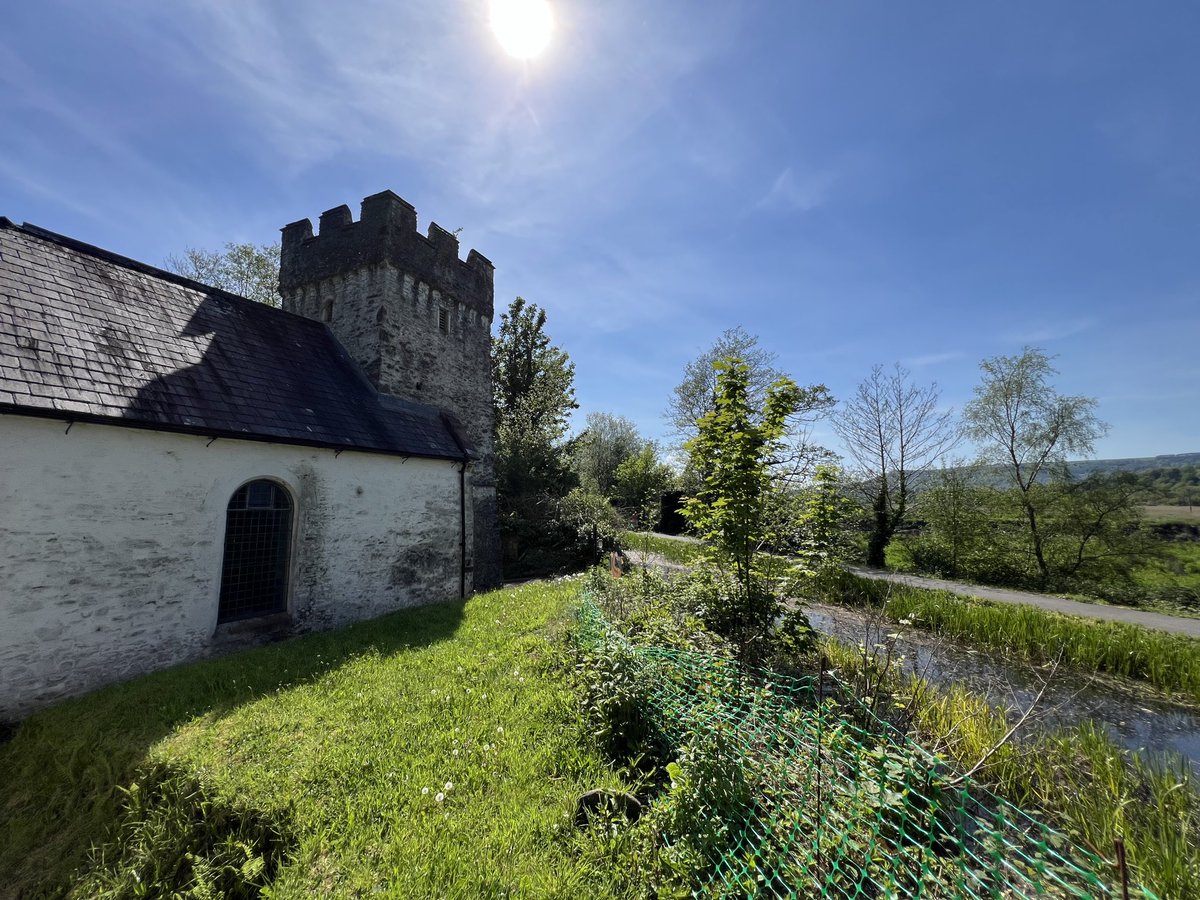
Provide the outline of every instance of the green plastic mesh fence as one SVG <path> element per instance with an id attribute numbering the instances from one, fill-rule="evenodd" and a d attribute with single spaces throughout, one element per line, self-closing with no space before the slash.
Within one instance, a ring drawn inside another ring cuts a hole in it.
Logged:
<path id="1" fill-rule="evenodd" d="M 704 734 L 722 734 L 740 757 L 739 776 L 752 786 L 733 807 L 723 803 L 720 840 L 705 848 L 697 897 L 959 898 L 1086 898 L 1122 896 L 1112 867 L 1059 832 L 957 773 L 853 701 L 828 678 L 790 679 L 701 654 L 632 645 L 609 624 L 597 606 L 586 601 L 580 615 L 581 642 L 616 641 L 636 657 L 649 690 L 652 722 L 664 744 L 676 749 Z M 1138 888 L 1130 896 L 1155 898 L 1149 890 Z"/>

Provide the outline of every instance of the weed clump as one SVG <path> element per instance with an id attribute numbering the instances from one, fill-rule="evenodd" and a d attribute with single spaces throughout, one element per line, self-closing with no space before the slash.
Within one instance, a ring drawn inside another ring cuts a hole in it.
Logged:
<path id="1" fill-rule="evenodd" d="M 295 846 L 295 841 L 277 818 L 244 804 L 219 797 L 194 774 L 177 765 L 157 761 L 142 769 L 124 794 L 121 812 L 103 841 L 92 848 L 85 873 L 69 896 L 110 900 L 148 896 L 147 890 L 159 895 L 200 900 L 204 898 L 258 898 Z"/>

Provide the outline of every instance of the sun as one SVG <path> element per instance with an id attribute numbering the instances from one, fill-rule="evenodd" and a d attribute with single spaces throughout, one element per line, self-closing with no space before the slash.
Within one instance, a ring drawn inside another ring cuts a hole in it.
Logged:
<path id="1" fill-rule="evenodd" d="M 554 19 L 548 0 L 490 0 L 490 21 L 491 27 L 500 45 L 508 54 L 519 59 L 529 59 L 540 54 L 548 44 L 554 27 Z"/>

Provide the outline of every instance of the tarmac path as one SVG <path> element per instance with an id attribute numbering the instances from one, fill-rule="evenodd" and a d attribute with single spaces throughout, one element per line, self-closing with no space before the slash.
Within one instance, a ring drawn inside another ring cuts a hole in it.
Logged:
<path id="1" fill-rule="evenodd" d="M 1130 624 L 1200 639 L 1200 619 L 1181 617 L 1117 606 L 1088 603 L 1047 595 L 1015 590 L 960 583 L 937 578 L 905 574 L 858 566 L 848 566 L 849 571 L 860 576 L 919 587 L 943 590 L 961 595 L 1006 603 L 1033 606 L 1044 610 L 1083 617 Z"/>

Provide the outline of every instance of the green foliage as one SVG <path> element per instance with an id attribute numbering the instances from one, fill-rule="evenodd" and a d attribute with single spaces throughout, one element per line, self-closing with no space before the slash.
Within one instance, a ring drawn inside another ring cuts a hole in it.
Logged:
<path id="1" fill-rule="evenodd" d="M 672 469 L 659 461 L 655 447 L 648 442 L 639 452 L 627 458 L 615 470 L 611 494 L 614 504 L 631 515 L 637 525 L 648 530 L 653 528 L 658 520 L 662 495 L 674 485 L 675 477 Z"/>
<path id="2" fill-rule="evenodd" d="M 1133 476 L 1138 492 L 1139 503 L 1150 505 L 1200 506 L 1200 464 L 1193 463 L 1163 467 L 1137 472 Z"/>
<path id="3" fill-rule="evenodd" d="M 586 724 L 607 757 L 618 762 L 636 763 L 658 750 L 657 731 L 647 716 L 650 691 L 648 668 L 627 642 L 609 636 L 593 644 L 578 644 L 573 659 L 575 679 Z"/>
<path id="4" fill-rule="evenodd" d="M 168 256 L 165 267 L 178 274 L 270 306 L 278 307 L 280 303 L 278 292 L 280 257 L 280 244 L 227 243 L 222 251 L 210 251 L 194 248 L 186 248 L 183 256 Z"/>
<path id="5" fill-rule="evenodd" d="M 698 434 L 700 420 L 717 407 L 718 383 L 717 364 L 724 360 L 737 359 L 747 366 L 746 393 L 752 422 L 758 422 L 766 407 L 766 398 L 772 386 L 785 376 L 775 368 L 776 354 L 761 347 L 758 338 L 739 326 L 727 330 L 706 350 L 686 365 L 683 380 L 674 389 L 665 414 L 683 445 Z M 786 460 L 790 475 L 805 475 L 817 460 L 830 457 L 827 450 L 808 444 L 804 427 L 833 406 L 834 401 L 824 384 L 814 384 L 798 388 L 798 401 L 789 424 Z M 679 479 L 685 492 L 693 494 L 699 487 L 704 473 L 693 466 L 691 459 Z"/>
<path id="6" fill-rule="evenodd" d="M 90 851 L 86 874 L 70 895 L 86 900 L 114 900 L 146 896 L 148 889 L 159 895 L 198 900 L 225 898 L 258 898 L 294 846 L 294 841 L 274 819 L 236 800 L 228 801 L 219 798 L 192 773 L 176 765 L 155 761 L 140 772 L 124 793 L 121 811 L 108 837 Z"/>
<path id="7" fill-rule="evenodd" d="M 647 444 L 634 423 L 626 417 L 602 412 L 589 412 L 586 418 L 585 429 L 575 442 L 573 463 L 581 485 L 610 498 L 614 497 L 613 488 L 618 466 L 637 455 Z"/>
<path id="8" fill-rule="evenodd" d="M 665 417 L 685 441 L 696 435 L 698 421 L 714 409 L 717 392 L 717 364 L 726 359 L 739 359 L 747 366 L 746 387 L 750 406 L 762 410 L 768 390 L 784 375 L 775 368 L 776 355 L 760 346 L 757 336 L 749 334 L 741 325 L 724 331 L 714 344 L 686 365 L 683 379 L 673 390 Z"/>
<path id="9" fill-rule="evenodd" d="M 705 413 L 698 422 L 698 434 L 686 444 L 692 468 L 701 474 L 701 487 L 684 503 L 683 514 L 697 534 L 733 566 L 739 581 L 749 589 L 755 555 L 771 536 L 764 531 L 764 512 L 771 483 L 771 465 L 786 433 L 788 417 L 796 411 L 800 401 L 800 389 L 787 377 L 777 380 L 766 392 L 761 411 L 753 408 L 749 391 L 750 367 L 734 357 L 716 362 L 717 386 L 714 408 Z"/>
<path id="10" fill-rule="evenodd" d="M 1075 481 L 1064 472 L 1052 482 L 1032 484 L 1024 494 L 1015 489 L 1002 490 L 974 483 L 968 469 L 946 469 L 934 476 L 930 487 L 917 496 L 915 509 L 925 525 L 919 533 L 902 538 L 909 562 L 918 571 L 963 578 L 984 583 L 1069 590 L 1080 593 L 1105 584 L 1110 591 L 1129 584 L 1134 570 L 1159 552 L 1151 534 L 1141 526 L 1132 476 L 1125 473 L 1092 475 Z M 1025 503 L 1037 509 L 1038 544 L 1033 543 Z"/>
<path id="11" fill-rule="evenodd" d="M 816 470 L 812 484 L 797 495 L 799 501 L 795 515 L 786 530 L 780 529 L 787 537 L 783 547 L 793 555 L 804 575 L 817 575 L 829 568 L 840 568 L 855 552 L 850 528 L 857 515 L 857 508 L 846 495 L 839 470 L 835 466 L 819 465 Z"/>
<path id="12" fill-rule="evenodd" d="M 1096 439 L 1103 435 L 1108 427 L 1094 415 L 1095 399 L 1059 394 L 1048 381 L 1057 373 L 1045 351 L 1027 346 L 1020 356 L 999 356 L 982 361 L 983 378 L 963 412 L 966 434 L 979 445 L 984 459 L 999 466 L 1020 504 L 1024 524 L 1028 531 L 1029 544 L 1042 587 L 1050 584 L 1052 577 L 1051 561 L 1047 557 L 1045 522 L 1062 494 L 1041 482 L 1048 475 L 1061 482 L 1066 476 L 1066 455 L 1090 453 Z"/>
<path id="13" fill-rule="evenodd" d="M 564 501 L 578 480 L 570 466 L 572 443 L 566 439 L 570 413 L 576 406 L 573 387 L 574 367 L 565 352 L 552 345 L 545 331 L 546 311 L 517 297 L 502 316 L 498 334 L 493 340 L 492 357 L 496 428 L 496 455 L 497 499 L 502 548 L 507 575 L 543 574 L 577 566 L 587 560 L 595 548 L 578 542 L 580 535 L 592 535 L 591 527 L 581 529 L 573 514 L 581 505 L 573 501 L 566 504 L 566 520 L 560 519 Z"/>
<path id="14" fill-rule="evenodd" d="M 683 515 L 714 552 L 718 561 L 732 567 L 732 577 L 714 571 L 711 576 L 712 591 L 706 601 L 709 626 L 732 640 L 744 658 L 756 658 L 767 648 L 781 605 L 755 571 L 755 556 L 773 537 L 766 529 L 766 510 L 771 488 L 771 465 L 786 432 L 788 419 L 796 410 L 801 400 L 801 391 L 790 379 L 781 378 L 768 389 L 761 412 L 751 407 L 749 391 L 750 368 L 737 358 L 718 361 L 715 406 L 698 421 L 698 435 L 686 444 L 694 470 L 702 474 L 702 485 L 684 504 Z"/>
<path id="15" fill-rule="evenodd" d="M 653 884 L 659 896 L 694 896 L 694 891 L 711 881 L 719 864 L 727 855 L 735 853 L 743 830 L 752 821 L 756 796 L 762 789 L 760 774 L 726 727 L 718 726 L 698 732 L 679 748 L 677 758 L 667 766 L 668 788 L 653 805 L 642 827 L 650 836 L 647 871 L 644 877 Z"/>

